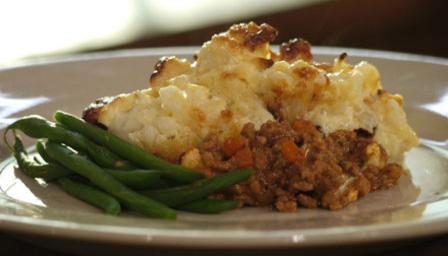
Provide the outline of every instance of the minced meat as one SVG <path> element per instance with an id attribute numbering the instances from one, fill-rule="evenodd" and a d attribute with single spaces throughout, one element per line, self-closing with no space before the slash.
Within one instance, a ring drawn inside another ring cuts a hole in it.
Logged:
<path id="1" fill-rule="evenodd" d="M 291 125 L 285 122 L 267 121 L 257 131 L 252 123 L 246 124 L 239 135 L 228 139 L 224 143 L 220 143 L 217 136 L 210 135 L 203 143 L 200 151 L 202 159 L 206 167 L 214 174 L 244 168 L 254 168 L 256 172 L 247 182 L 237 184 L 213 197 L 217 198 L 226 198 L 239 200 L 243 206 L 272 206 L 282 212 L 295 212 L 299 207 L 314 208 L 320 207 L 335 210 L 342 208 L 373 191 L 393 187 L 404 172 L 402 167 L 396 164 L 387 164 L 387 154 L 381 146 L 372 140 L 372 135 L 363 130 L 357 131 L 338 130 L 326 136 L 315 126 L 310 121 L 298 120 Z"/>

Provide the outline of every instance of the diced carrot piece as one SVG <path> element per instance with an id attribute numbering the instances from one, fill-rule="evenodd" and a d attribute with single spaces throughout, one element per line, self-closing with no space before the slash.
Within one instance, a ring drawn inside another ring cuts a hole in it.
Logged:
<path id="1" fill-rule="evenodd" d="M 230 157 L 234 155 L 238 150 L 242 149 L 245 145 L 245 139 L 241 136 L 235 136 L 237 137 L 232 137 L 226 140 L 225 141 L 222 148 L 223 153 L 228 157 Z"/>
<path id="2" fill-rule="evenodd" d="M 296 120 L 293 124 L 293 128 L 296 132 L 300 133 L 304 133 L 313 131 L 316 129 L 314 125 L 310 121 L 302 120 Z"/>
<path id="3" fill-rule="evenodd" d="M 240 168 L 247 168 L 253 166 L 253 157 L 252 153 L 250 149 L 246 147 L 240 150 L 235 153 L 232 159 L 236 165 Z"/>
<path id="4" fill-rule="evenodd" d="M 294 142 L 292 139 L 288 139 L 281 142 L 281 152 L 283 156 L 283 157 L 286 161 L 293 162 L 297 161 L 299 158 L 299 148 Z"/>

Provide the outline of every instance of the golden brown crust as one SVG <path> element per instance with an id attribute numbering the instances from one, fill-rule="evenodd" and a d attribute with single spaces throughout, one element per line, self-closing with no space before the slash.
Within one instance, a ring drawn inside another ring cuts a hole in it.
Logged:
<path id="1" fill-rule="evenodd" d="M 233 116 L 233 112 L 230 110 L 226 109 L 222 111 L 221 112 L 221 117 L 224 122 L 228 121 L 227 122 L 231 120 Z"/>
<path id="2" fill-rule="evenodd" d="M 271 59 L 258 58 L 257 61 L 258 61 L 257 63 L 260 69 L 266 69 L 271 67 L 274 63 L 275 62 Z"/>
<path id="3" fill-rule="evenodd" d="M 307 67 L 300 67 L 302 68 L 295 69 L 293 70 L 294 74 L 296 74 L 299 78 L 303 79 L 308 80 L 314 79 L 319 73 L 319 71 L 313 68 Z"/>
<path id="4" fill-rule="evenodd" d="M 180 74 L 187 72 L 190 68 L 190 63 L 185 59 L 180 59 L 176 57 L 172 56 L 167 56 L 160 58 L 158 62 L 154 65 L 154 70 L 151 75 L 149 81 L 151 86 L 159 86 L 162 81 Z"/>
<path id="5" fill-rule="evenodd" d="M 292 39 L 288 42 L 286 43 L 282 43 L 281 47 L 280 48 L 280 59 L 284 60 L 291 63 L 299 59 L 309 62 L 311 62 L 313 58 L 311 51 L 311 46 L 309 42 L 300 38 L 298 39 Z"/>
<path id="6" fill-rule="evenodd" d="M 150 81 L 151 85 L 162 73 L 164 69 L 165 71 L 166 63 L 169 61 L 175 58 L 174 56 L 164 56 L 158 60 L 154 67 L 154 69 L 150 77 Z"/>
<path id="7" fill-rule="evenodd" d="M 257 47 L 265 44 L 266 43 L 273 42 L 276 38 L 278 34 L 277 30 L 268 24 L 264 23 L 259 26 L 255 22 L 250 22 L 246 24 L 244 23 L 233 25 L 229 30 L 229 34 L 230 36 L 238 39 L 243 45 L 247 47 L 253 52 Z"/>
<path id="8" fill-rule="evenodd" d="M 349 55 L 345 52 L 341 53 L 338 57 L 338 61 L 346 61 L 346 59 L 348 56 Z"/>
<path id="9" fill-rule="evenodd" d="M 104 126 L 98 122 L 98 119 L 102 108 L 113 101 L 115 97 L 103 97 L 97 99 L 87 107 L 83 110 L 82 117 L 85 121 L 90 123 L 92 124 Z"/>

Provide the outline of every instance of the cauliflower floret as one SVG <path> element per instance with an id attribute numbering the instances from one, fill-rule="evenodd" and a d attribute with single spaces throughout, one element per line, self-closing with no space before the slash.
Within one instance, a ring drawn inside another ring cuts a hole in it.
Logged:
<path id="1" fill-rule="evenodd" d="M 404 153 L 418 143 L 418 138 L 408 124 L 402 106 L 403 102 L 401 97 L 385 92 L 381 86 L 379 73 L 375 67 L 366 62 L 361 62 L 353 67 L 348 64 L 343 60 L 337 58 L 331 71 L 320 69 L 310 63 L 300 60 L 290 64 L 283 61 L 276 62 L 272 67 L 263 72 L 264 79 L 260 82 L 267 92 L 263 94 L 266 101 L 281 102 L 283 106 L 278 110 L 283 117 L 292 123 L 296 118 L 308 120 L 319 126 L 324 133 L 328 134 L 341 129 L 350 130 L 362 129 L 374 134 L 374 140 L 383 146 L 389 156 L 389 161 L 400 163 Z"/>
<path id="2" fill-rule="evenodd" d="M 97 118 L 98 122 L 108 127 L 111 132 L 147 150 L 174 162 L 179 161 L 180 156 L 200 146 L 201 142 L 211 133 L 217 134 L 221 141 L 240 132 L 245 123 L 253 123 L 257 129 L 264 123 L 275 118 L 282 118 L 292 123 L 298 118 L 308 120 L 318 127 L 326 134 L 342 129 L 351 130 L 363 129 L 374 135 L 374 140 L 382 146 L 389 156 L 389 162 L 401 162 L 404 153 L 418 143 L 418 138 L 408 124 L 403 109 L 401 97 L 387 93 L 382 89 L 378 70 L 366 61 L 352 66 L 345 61 L 346 54 L 342 54 L 332 65 L 313 62 L 309 43 L 304 40 L 292 40 L 282 45 L 279 54 L 272 51 L 269 44 L 275 39 L 278 31 L 266 24 L 259 25 L 252 23 L 233 25 L 227 32 L 216 35 L 202 46 L 194 62 L 174 57 L 165 57 L 158 62 L 150 79 L 150 89 L 143 90 L 120 96 L 99 110 Z"/>
<path id="3" fill-rule="evenodd" d="M 222 99 L 210 95 L 209 90 L 205 87 L 193 84 L 185 84 L 180 86 L 170 85 L 162 88 L 156 92 L 152 89 L 143 90 L 120 96 L 102 109 L 98 121 L 108 127 L 109 131 L 147 150 L 174 162 L 178 160 L 180 155 L 189 149 L 196 146 L 210 131 L 220 128 L 214 124 L 223 122 L 221 112 L 226 109 L 226 104 Z"/>

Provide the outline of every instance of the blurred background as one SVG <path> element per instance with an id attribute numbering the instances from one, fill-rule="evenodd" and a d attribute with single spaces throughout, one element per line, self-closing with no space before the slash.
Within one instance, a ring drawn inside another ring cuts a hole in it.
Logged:
<path id="1" fill-rule="evenodd" d="M 314 45 L 337 46 L 387 50 L 448 57 L 448 1 L 440 0 L 278 0 L 228 0 L 224 1 L 206 0 L 89 0 L 38 0 L 0 0 L 0 67 L 19 64 L 29 60 L 86 52 L 135 48 L 198 45 L 209 39 L 212 34 L 226 30 L 231 24 L 253 20 L 260 23 L 265 22 L 271 24 L 280 31 L 277 44 L 295 37 L 305 38 Z"/>

